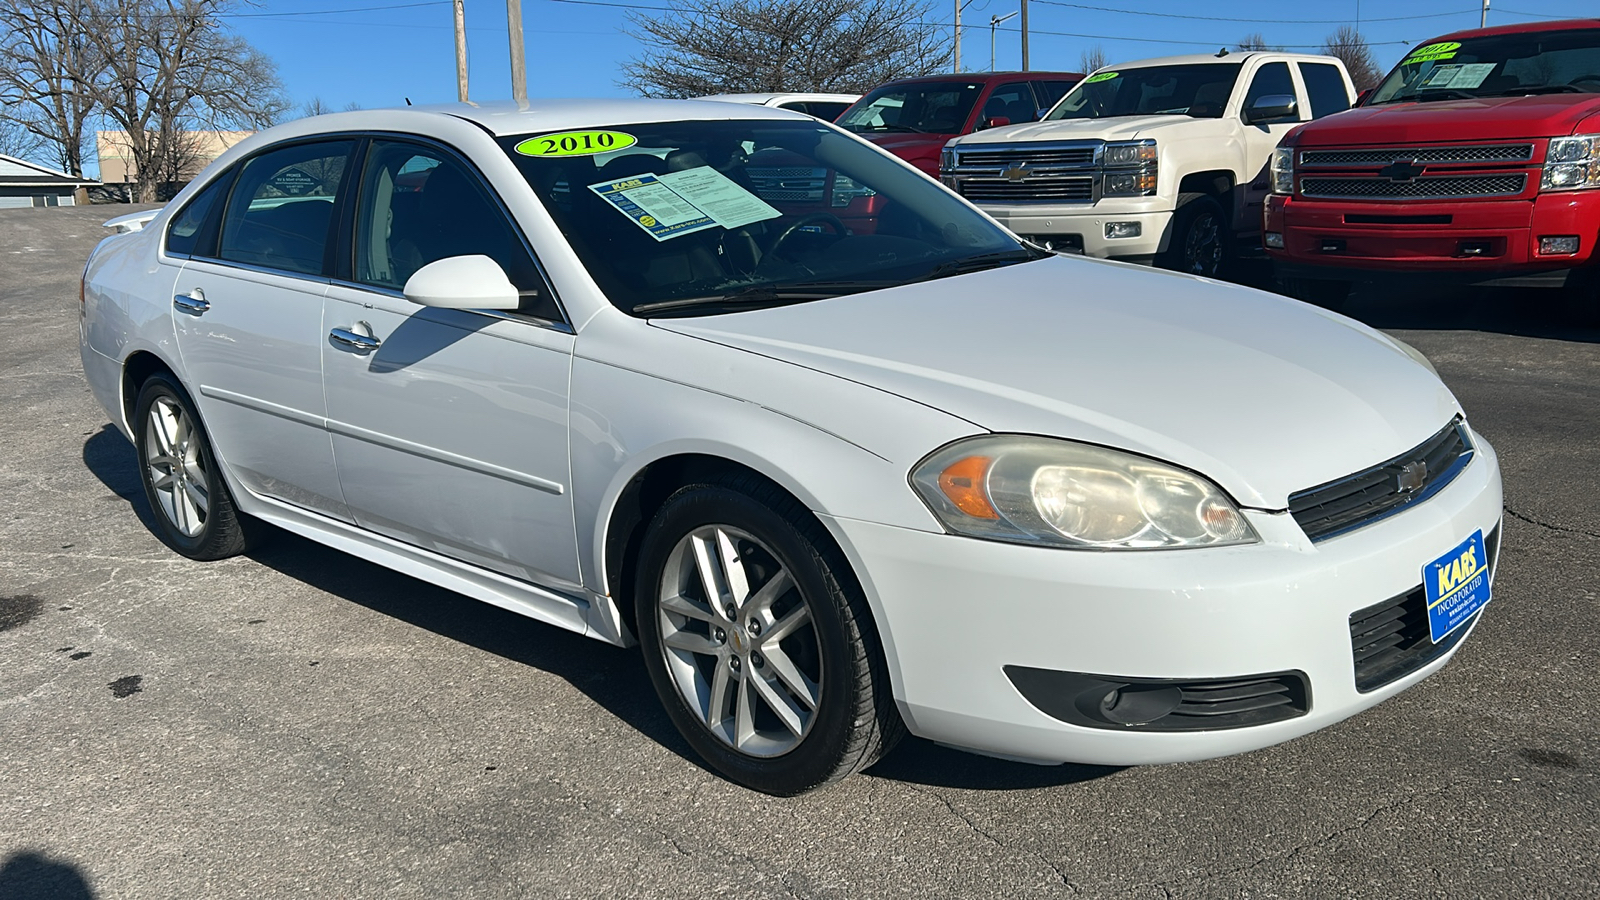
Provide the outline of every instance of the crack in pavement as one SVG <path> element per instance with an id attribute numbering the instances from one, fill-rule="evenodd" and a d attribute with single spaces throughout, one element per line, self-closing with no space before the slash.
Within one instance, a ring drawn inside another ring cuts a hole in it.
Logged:
<path id="1" fill-rule="evenodd" d="M 1413 794 L 1400 801 L 1380 806 L 1353 825 L 1333 831 L 1321 837 L 1261 858 L 1247 864 L 1218 871 L 1208 871 L 1192 876 L 1171 881 L 1141 884 L 1135 887 L 1154 887 L 1163 891 L 1167 898 L 1173 897 L 1168 885 L 1177 886 L 1250 871 L 1268 863 L 1277 861 L 1290 862 L 1303 851 L 1328 844 L 1346 835 L 1362 830 L 1383 814 L 1450 791 L 1461 786 L 1467 782 L 1453 782 L 1438 788 Z"/>
<path id="2" fill-rule="evenodd" d="M 1508 506 L 1504 508 L 1506 513 L 1519 520 L 1553 531 L 1591 537 L 1600 539 L 1600 532 L 1596 532 L 1548 523 L 1519 512 Z"/>
<path id="3" fill-rule="evenodd" d="M 978 825 L 969 817 L 956 808 L 948 799 L 933 791 L 925 790 L 915 786 L 907 785 L 913 792 L 938 800 L 950 814 L 964 823 L 970 830 L 988 840 L 1001 849 L 1010 852 L 1021 852 L 1032 856 L 1049 869 L 1059 883 L 1066 887 L 1074 894 L 1081 893 L 1078 885 L 1068 879 L 1058 866 L 1039 852 L 1023 848 L 1012 847 Z"/>

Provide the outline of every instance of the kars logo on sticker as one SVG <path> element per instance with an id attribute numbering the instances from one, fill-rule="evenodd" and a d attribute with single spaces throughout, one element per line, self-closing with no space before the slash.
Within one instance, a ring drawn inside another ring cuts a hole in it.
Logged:
<path id="1" fill-rule="evenodd" d="M 1102 72 L 1094 74 L 1085 79 L 1084 83 L 1089 84 L 1101 82 L 1113 79 L 1119 77 L 1120 73 L 1114 72 Z"/>
<path id="2" fill-rule="evenodd" d="M 1454 57 L 1461 46 L 1460 42 L 1440 42 L 1419 47 L 1405 57 L 1402 64 L 1408 64 L 1449 59 Z"/>
<path id="3" fill-rule="evenodd" d="M 571 131 L 540 136 L 522 141 L 515 146 L 515 151 L 519 154 L 532 157 L 561 157 L 593 155 L 630 147 L 637 143 L 636 137 L 626 133 L 611 131 Z"/>

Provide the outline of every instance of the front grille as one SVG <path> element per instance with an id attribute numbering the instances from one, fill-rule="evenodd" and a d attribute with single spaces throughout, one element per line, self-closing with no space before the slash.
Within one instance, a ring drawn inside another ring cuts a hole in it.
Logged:
<path id="1" fill-rule="evenodd" d="M 1019 148 L 999 150 L 964 150 L 958 152 L 958 164 L 962 166 L 1006 166 L 1023 163 L 1033 166 L 1089 166 L 1093 164 L 1095 155 L 1094 145 L 1068 148 L 1038 149 Z"/>
<path id="2" fill-rule="evenodd" d="M 765 201 L 801 203 L 822 203 L 828 170 L 824 168 L 802 167 L 750 167 L 745 170 L 758 196 Z"/>
<path id="3" fill-rule="evenodd" d="M 967 178 L 958 182 L 958 189 L 962 196 L 974 201 L 1040 201 L 1044 200 L 1091 201 L 1094 195 L 1094 180 L 1092 176 L 1056 177 L 1035 176 L 1016 182 L 999 179 Z"/>
<path id="4" fill-rule="evenodd" d="M 1289 497 L 1289 509 L 1296 521 L 1312 541 L 1321 541 L 1375 522 L 1425 500 L 1450 483 L 1470 461 L 1473 451 L 1459 417 L 1433 437 L 1404 454 L 1356 474 L 1293 494 Z M 1419 464 L 1424 465 L 1419 482 L 1407 490 L 1401 488 L 1401 480 L 1407 468 Z"/>
<path id="5" fill-rule="evenodd" d="M 1385 178 L 1353 177 L 1348 178 L 1306 177 L 1301 179 L 1300 187 L 1301 195 L 1306 197 L 1395 199 L 1512 196 L 1522 193 L 1527 178 L 1524 173 L 1455 177 L 1426 177 L 1405 181 L 1396 181 Z"/>
<path id="6" fill-rule="evenodd" d="M 1365 693 L 1377 689 L 1419 669 L 1448 652 L 1470 628 L 1477 614 L 1437 644 L 1431 642 L 1425 589 L 1420 585 L 1411 591 L 1353 613 L 1349 618 L 1355 679 L 1358 691 Z M 1491 575 L 1496 565 L 1501 532 L 1496 527 L 1485 541 Z"/>
<path id="7" fill-rule="evenodd" d="M 1071 672 L 1007 664 L 1002 670 L 1027 701 L 1042 712 L 1058 720 L 1085 727 L 1126 731 L 1135 730 L 1161 732 L 1219 730 L 1255 726 L 1297 717 L 1308 713 L 1311 703 L 1310 683 L 1303 672 L 1293 671 L 1200 680 L 1131 678 Z M 1128 718 L 1129 709 L 1142 708 L 1147 714 Z"/>
<path id="8" fill-rule="evenodd" d="M 1534 149 L 1533 144 L 1510 144 L 1506 145 L 1369 149 L 1353 150 L 1305 150 L 1300 157 L 1300 164 L 1305 166 L 1386 165 L 1392 162 L 1408 160 L 1419 163 L 1476 163 L 1527 162 L 1532 160 Z"/>

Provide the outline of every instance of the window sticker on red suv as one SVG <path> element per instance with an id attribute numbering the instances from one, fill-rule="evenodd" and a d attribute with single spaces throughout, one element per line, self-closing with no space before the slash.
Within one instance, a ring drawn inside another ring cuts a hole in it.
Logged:
<path id="1" fill-rule="evenodd" d="M 1436 66 L 1421 83 L 1418 87 L 1428 89 L 1442 89 L 1467 90 L 1479 88 L 1495 67 L 1496 63 L 1477 63 L 1475 64 L 1450 64 Z"/>
<path id="2" fill-rule="evenodd" d="M 1461 46 L 1460 42 L 1439 42 L 1419 47 L 1403 59 L 1402 65 L 1412 64 L 1430 61 L 1441 61 L 1453 58 Z"/>

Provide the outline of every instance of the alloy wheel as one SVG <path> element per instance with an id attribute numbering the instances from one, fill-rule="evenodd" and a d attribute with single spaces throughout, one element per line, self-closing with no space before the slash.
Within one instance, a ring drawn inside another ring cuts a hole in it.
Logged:
<path id="1" fill-rule="evenodd" d="M 146 425 L 146 463 L 150 480 L 160 511 L 181 534 L 190 538 L 198 537 L 204 528 L 210 507 L 210 482 L 201 451 L 201 440 L 185 410 L 170 398 L 160 397 L 150 405 Z"/>
<path id="2" fill-rule="evenodd" d="M 1219 271 L 1223 255 L 1220 220 L 1213 212 L 1207 210 L 1199 213 L 1191 223 L 1185 237 L 1183 264 L 1185 272 L 1212 278 Z"/>

